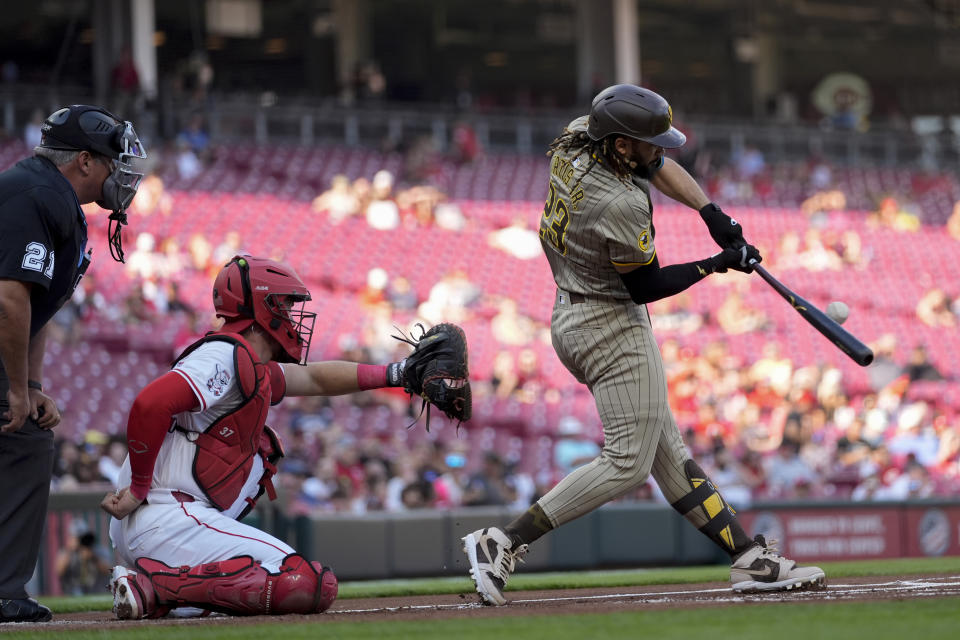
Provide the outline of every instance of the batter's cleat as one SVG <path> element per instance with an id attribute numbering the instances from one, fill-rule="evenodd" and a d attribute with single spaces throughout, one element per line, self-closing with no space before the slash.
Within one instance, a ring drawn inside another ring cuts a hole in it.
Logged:
<path id="1" fill-rule="evenodd" d="M 736 558 L 731 567 L 730 577 L 733 591 L 741 593 L 753 593 L 798 590 L 813 590 L 825 588 L 825 572 L 818 567 L 797 567 L 795 562 L 779 555 L 773 545 L 768 546 L 762 535 L 757 535 L 753 546 Z"/>
<path id="2" fill-rule="evenodd" d="M 116 566 L 113 570 L 109 587 L 114 597 L 113 611 L 118 619 L 138 619 L 148 617 L 157 617 L 152 614 L 158 613 L 154 589 L 148 577 L 137 573 L 122 566 Z"/>
<path id="3" fill-rule="evenodd" d="M 522 558 L 528 551 L 530 546 L 523 544 L 513 550 L 513 544 L 508 535 L 499 528 L 493 527 L 472 532 L 463 538 L 463 550 L 469 558 L 471 575 L 478 593 L 485 604 L 499 606 L 508 602 L 502 593 L 510 574 L 515 568 L 517 561 L 523 562 Z"/>

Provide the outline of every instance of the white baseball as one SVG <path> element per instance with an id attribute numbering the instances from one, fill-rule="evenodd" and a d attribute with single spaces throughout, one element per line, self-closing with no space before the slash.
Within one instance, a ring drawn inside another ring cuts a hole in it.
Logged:
<path id="1" fill-rule="evenodd" d="M 849 306 L 843 302 L 835 301 L 828 304 L 826 308 L 826 313 L 831 319 L 840 324 L 843 324 L 847 319 L 849 315 Z"/>

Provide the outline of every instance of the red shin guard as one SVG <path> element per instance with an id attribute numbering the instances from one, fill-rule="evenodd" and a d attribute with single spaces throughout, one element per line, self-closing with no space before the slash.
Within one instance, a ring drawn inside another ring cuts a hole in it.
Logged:
<path id="1" fill-rule="evenodd" d="M 148 558 L 142 558 L 137 561 L 137 570 L 148 577 L 154 591 L 157 604 L 172 608 L 183 606 L 191 606 L 238 615 L 279 614 L 295 613 L 306 614 L 323 612 L 331 606 L 337 595 L 337 581 L 332 571 L 316 562 L 311 563 L 297 553 L 286 556 L 277 573 L 269 573 L 249 556 L 241 556 L 218 562 L 176 568 Z"/>

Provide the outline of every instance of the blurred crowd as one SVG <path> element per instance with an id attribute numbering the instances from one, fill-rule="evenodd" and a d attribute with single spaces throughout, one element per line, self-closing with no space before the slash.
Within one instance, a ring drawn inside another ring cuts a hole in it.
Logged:
<path id="1" fill-rule="evenodd" d="M 945 494 L 960 487 L 960 424 L 956 408 L 935 396 L 912 401 L 911 386 L 950 377 L 932 363 L 922 344 L 896 344 L 910 337 L 886 335 L 876 343 L 869 390 L 848 388 L 838 369 L 796 363 L 770 339 L 762 354 L 735 354 L 718 340 L 694 352 L 682 337 L 715 328 L 730 336 L 761 333 L 770 328 L 770 317 L 737 287 L 729 287 L 721 304 L 707 313 L 696 310 L 690 291 L 650 306 L 655 329 L 661 337 L 673 411 L 691 450 L 736 507 L 765 499 L 898 499 Z M 570 413 L 549 426 L 550 465 L 535 466 L 517 449 L 497 453 L 492 445 L 478 458 L 463 430 L 492 428 L 475 422 L 439 437 L 411 438 L 407 429 L 381 430 L 377 423 L 413 423 L 417 409 L 402 392 L 376 390 L 341 399 L 296 401 L 277 426 L 287 443 L 280 479 L 289 513 L 350 512 L 484 505 L 526 506 L 571 469 L 597 455 L 603 443 L 585 415 Z M 456 267 L 438 275 L 429 290 L 417 292 L 406 277 L 379 267 L 370 269 L 356 295 L 365 312 L 362 324 L 341 345 L 340 358 L 382 363 L 402 357 L 401 345 L 390 337 L 396 325 L 484 320 L 494 343 L 489 376 L 475 382 L 475 402 L 554 403 L 581 390 L 548 384 L 541 359 L 550 350 L 547 324 L 524 314 L 519 299 L 485 293 L 476 275 Z M 188 299 L 179 288 L 187 273 L 210 280 L 221 265 L 246 245 L 242 233 L 235 230 L 215 239 L 194 232 L 186 241 L 138 233 L 124 268 L 131 287 L 122 302 L 105 295 L 94 268 L 55 320 L 52 339 L 69 344 L 83 340 L 85 327 L 97 324 L 148 325 L 159 317 L 182 316 L 182 330 L 171 343 L 168 359 L 214 324 L 206 302 Z M 830 164 L 816 157 L 804 166 L 770 166 L 758 149 L 747 147 L 726 165 L 710 166 L 709 158 L 695 154 L 682 160 L 701 174 L 720 202 L 749 201 L 782 184 L 803 183 L 801 212 L 810 222 L 804 233 L 784 232 L 771 253 L 771 268 L 829 272 L 868 269 L 874 257 L 856 229 L 838 230 L 821 224 L 827 214 L 848 208 L 848 196 L 837 184 Z M 468 122 L 455 129 L 451 151 L 441 156 L 424 139 L 388 149 L 404 155 L 398 176 L 383 168 L 369 179 L 338 174 L 312 201 L 312 211 L 338 225 L 353 217 L 378 230 L 433 227 L 457 232 L 471 222 L 443 190 L 445 167 L 468 165 L 484 155 Z M 126 449 L 122 438 L 91 430 L 58 440 L 55 490 L 114 483 Z M 187 120 L 173 145 L 157 154 L 161 162 L 174 162 L 182 180 L 201 173 L 213 150 L 201 114 Z M 884 227 L 910 233 L 924 222 L 911 197 L 951 185 L 913 181 L 913 191 L 879 197 L 863 228 Z M 540 259 L 539 238 L 528 217 L 518 213 L 508 225 L 484 233 L 489 248 L 521 260 Z M 959 292 L 948 283 L 929 287 L 916 303 L 916 321 L 932 327 L 955 328 L 960 311 Z M 158 173 L 147 177 L 130 211 L 131 216 L 173 216 L 173 201 Z M 655 485 L 650 482 L 624 499 L 659 499 Z M 960 201 L 945 229 L 960 241 Z M 360 412 L 352 425 L 342 422 L 344 404 Z"/>

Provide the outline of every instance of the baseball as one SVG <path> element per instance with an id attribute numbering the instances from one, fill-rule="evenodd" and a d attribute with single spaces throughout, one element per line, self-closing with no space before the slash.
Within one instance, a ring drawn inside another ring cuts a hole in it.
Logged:
<path id="1" fill-rule="evenodd" d="M 829 303 L 826 309 L 826 314 L 833 320 L 839 324 L 843 324 L 849 316 L 849 306 L 843 302 L 837 301 Z"/>

